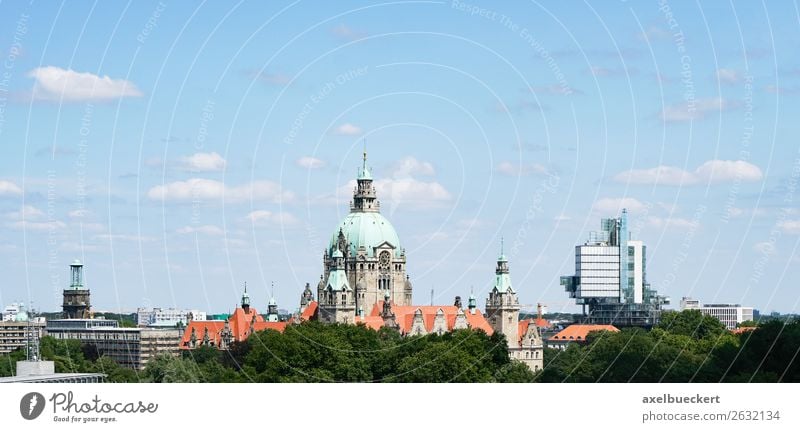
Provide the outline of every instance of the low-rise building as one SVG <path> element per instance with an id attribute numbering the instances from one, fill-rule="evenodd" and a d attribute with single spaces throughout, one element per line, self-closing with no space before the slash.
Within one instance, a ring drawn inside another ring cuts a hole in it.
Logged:
<path id="1" fill-rule="evenodd" d="M 82 344 L 94 346 L 99 356 L 106 356 L 112 359 L 121 366 L 136 369 L 143 367 L 140 356 L 141 332 L 139 328 L 129 328 L 119 327 L 117 321 L 105 319 L 60 319 L 48 321 L 45 328 L 46 334 L 58 340 L 67 340 L 71 339 L 78 340 Z"/>
<path id="2" fill-rule="evenodd" d="M 738 304 L 704 304 L 700 307 L 700 301 L 689 297 L 683 297 L 680 303 L 681 310 L 699 310 L 705 315 L 712 316 L 718 319 L 730 330 L 736 329 L 738 324 L 746 321 L 750 321 L 754 319 L 754 309 L 751 307 L 745 307 Z"/>
<path id="3" fill-rule="evenodd" d="M 743 322 L 753 320 L 753 307 L 744 307 L 739 304 L 705 304 L 700 309 L 704 315 L 712 316 L 718 319 L 730 330 L 736 329 L 737 325 Z"/>
<path id="4" fill-rule="evenodd" d="M 619 332 L 619 329 L 612 325 L 582 324 L 574 324 L 567 327 L 547 340 L 547 346 L 554 349 L 565 350 L 570 343 L 585 343 L 588 333 L 595 331 L 600 331 Z"/>
<path id="5" fill-rule="evenodd" d="M 0 322 L 0 354 L 6 354 L 20 348 L 25 348 L 29 330 L 37 332 L 40 338 L 42 335 L 44 324 L 41 322 L 17 321 L 11 321 L 7 322 Z"/>
<path id="6" fill-rule="evenodd" d="M 173 356 L 178 356 L 180 352 L 180 344 L 183 334 L 183 329 L 175 328 L 140 328 L 140 367 L 144 368 L 149 361 L 159 355 L 166 354 Z"/>
<path id="7" fill-rule="evenodd" d="M 204 321 L 207 319 L 206 312 L 194 309 L 158 308 L 137 308 L 137 324 L 141 327 L 172 327 L 185 326 L 188 322 L 193 320 Z"/>

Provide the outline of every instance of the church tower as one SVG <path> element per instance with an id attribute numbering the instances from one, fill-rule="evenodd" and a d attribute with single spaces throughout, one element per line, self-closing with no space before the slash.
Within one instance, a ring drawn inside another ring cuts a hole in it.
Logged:
<path id="1" fill-rule="evenodd" d="M 340 250 L 337 248 L 332 255 L 332 267 L 328 273 L 327 282 L 322 289 L 318 292 L 319 306 L 319 321 L 326 323 L 340 323 L 351 324 L 355 322 L 355 315 L 356 305 L 354 292 L 351 287 L 344 269 L 345 265 L 344 257 Z"/>
<path id="2" fill-rule="evenodd" d="M 69 288 L 63 290 L 63 299 L 62 310 L 63 318 L 70 319 L 84 319 L 90 317 L 90 291 L 84 287 L 83 278 L 83 265 L 79 260 L 75 260 L 70 266 L 71 280 Z"/>
<path id="3" fill-rule="evenodd" d="M 518 333 L 520 305 L 516 294 L 512 287 L 509 271 L 508 261 L 503 252 L 502 239 L 501 242 L 501 251 L 497 261 L 495 281 L 495 285 L 489 294 L 486 303 L 486 316 L 490 324 L 495 332 L 499 332 L 505 335 L 509 346 L 517 344 L 519 339 Z"/>

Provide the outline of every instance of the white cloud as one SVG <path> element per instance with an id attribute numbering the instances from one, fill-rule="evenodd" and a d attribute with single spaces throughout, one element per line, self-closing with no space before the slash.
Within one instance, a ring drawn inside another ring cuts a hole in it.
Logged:
<path id="1" fill-rule="evenodd" d="M 573 219 L 569 216 L 565 215 L 562 213 L 555 217 L 554 216 L 554 221 L 559 222 L 564 222 L 572 220 Z"/>
<path id="2" fill-rule="evenodd" d="M 291 82 L 292 78 L 291 76 L 281 73 L 270 73 L 264 72 L 260 73 L 256 72 L 251 72 L 250 75 L 252 78 L 257 79 L 263 82 L 271 85 L 282 86 L 288 85 Z"/>
<path id="3" fill-rule="evenodd" d="M 0 196 L 15 196 L 22 195 L 22 189 L 14 183 L 9 181 L 4 180 L 0 180 Z"/>
<path id="4" fill-rule="evenodd" d="M 705 99 L 698 99 L 690 103 L 683 103 L 674 105 L 666 106 L 661 113 L 661 117 L 666 123 L 686 122 L 694 120 L 704 120 L 709 113 L 720 112 L 738 108 L 741 103 L 721 98 L 707 98 Z"/>
<path id="5" fill-rule="evenodd" d="M 390 203 L 390 213 L 393 213 L 399 206 L 407 206 L 417 208 L 432 208 L 439 207 L 450 201 L 452 197 L 449 191 L 436 181 L 426 182 L 410 178 L 405 178 L 401 179 L 382 179 L 375 182 L 376 189 L 380 191 L 380 196 L 384 202 Z"/>
<path id="6" fill-rule="evenodd" d="M 753 182 L 762 180 L 763 174 L 759 167 L 746 161 L 710 160 L 698 166 L 695 170 L 690 172 L 678 167 L 662 166 L 646 169 L 635 169 L 614 175 L 614 180 L 621 183 L 642 184 L 677 185 L 691 185 L 730 182 L 734 181 Z"/>
<path id="7" fill-rule="evenodd" d="M 60 221 L 55 220 L 53 221 L 38 221 L 21 220 L 10 225 L 14 228 L 20 230 L 43 231 L 57 231 L 66 228 L 66 224 Z"/>
<path id="8" fill-rule="evenodd" d="M 118 241 L 145 242 L 153 242 L 157 240 L 155 237 L 149 236 L 144 236 L 128 234 L 102 234 L 94 236 L 94 239 L 98 240 L 109 241 Z"/>
<path id="9" fill-rule="evenodd" d="M 128 97 L 139 97 L 143 95 L 133 82 L 122 79 L 113 79 L 107 76 L 100 76 L 85 72 L 78 72 L 53 66 L 46 66 L 33 69 L 27 75 L 35 80 L 32 96 L 37 100 L 73 102 L 90 101 L 104 101 Z"/>
<path id="10" fill-rule="evenodd" d="M 180 234 L 203 234 L 213 236 L 222 236 L 225 232 L 221 228 L 214 225 L 201 225 L 199 226 L 186 226 L 179 228 L 176 232 Z"/>
<path id="11" fill-rule="evenodd" d="M 392 168 L 392 176 L 396 178 L 402 178 L 417 175 L 431 176 L 435 175 L 435 170 L 432 164 L 428 162 L 420 161 L 413 157 L 409 156 L 398 161 Z"/>
<path id="12" fill-rule="evenodd" d="M 539 86 L 535 86 L 530 89 L 532 93 L 538 94 L 551 95 L 562 95 L 566 96 L 574 94 L 583 94 L 583 92 L 579 90 L 564 85 L 558 84 L 551 84 L 549 85 Z"/>
<path id="13" fill-rule="evenodd" d="M 39 209 L 33 206 L 29 205 L 24 205 L 17 211 L 7 213 L 7 218 L 14 220 L 35 220 L 44 216 L 44 213 Z"/>
<path id="14" fill-rule="evenodd" d="M 614 217 L 620 214 L 623 208 L 627 209 L 630 212 L 636 213 L 646 211 L 648 206 L 634 198 L 624 197 L 626 198 L 603 198 L 598 200 L 594 203 L 593 208 L 596 212 L 607 215 L 610 217 Z"/>
<path id="15" fill-rule="evenodd" d="M 286 191 L 277 183 L 265 180 L 255 181 L 237 186 L 230 186 L 218 181 L 200 178 L 193 178 L 185 181 L 178 181 L 153 187 L 147 192 L 148 199 L 181 202 L 191 202 L 195 200 L 225 200 L 231 202 L 242 202 L 250 200 L 266 200 L 272 202 L 290 201 L 295 197 L 291 191 Z"/>
<path id="16" fill-rule="evenodd" d="M 400 179 L 388 178 L 376 180 L 374 184 L 383 209 L 388 205 L 388 213 L 392 214 L 401 206 L 418 209 L 440 208 L 452 200 L 452 195 L 444 186 L 435 181 L 427 182 L 408 177 Z M 339 205 L 350 201 L 356 184 L 356 180 L 352 180 L 338 188 L 334 202 Z"/>
<path id="17" fill-rule="evenodd" d="M 89 216 L 91 213 L 91 211 L 87 209 L 78 209 L 68 212 L 68 215 L 70 218 L 77 219 L 83 218 Z"/>
<path id="18" fill-rule="evenodd" d="M 339 38 L 347 40 L 354 40 L 362 38 L 368 35 L 366 32 L 356 30 L 344 24 L 340 24 L 331 30 L 332 34 Z"/>
<path id="19" fill-rule="evenodd" d="M 179 161 L 179 168 L 185 171 L 198 172 L 214 172 L 224 170 L 226 166 L 226 160 L 216 152 L 206 153 L 199 152 L 189 156 L 181 157 Z"/>
<path id="20" fill-rule="evenodd" d="M 767 254 L 771 254 L 776 251 L 774 242 L 765 241 L 763 242 L 758 242 L 753 245 L 753 250 L 760 253 Z"/>
<path id="21" fill-rule="evenodd" d="M 258 210 L 248 213 L 244 218 L 255 226 L 260 226 L 279 225 L 283 226 L 296 224 L 298 221 L 294 216 L 286 212 L 273 212 L 266 210 Z"/>
<path id="22" fill-rule="evenodd" d="M 658 26 L 652 25 L 643 32 L 638 33 L 637 36 L 640 40 L 647 41 L 651 41 L 657 39 L 666 39 L 670 37 L 670 33 L 666 30 Z"/>
<path id="23" fill-rule="evenodd" d="M 782 232 L 789 234 L 800 234 L 800 220 L 788 220 L 780 222 L 778 226 Z"/>
<path id="24" fill-rule="evenodd" d="M 296 160 L 295 162 L 297 166 L 302 168 L 309 169 L 316 169 L 324 167 L 326 164 L 326 162 L 320 159 L 313 157 L 309 156 L 305 156 Z"/>
<path id="25" fill-rule="evenodd" d="M 741 81 L 741 75 L 736 71 L 731 69 L 721 68 L 718 69 L 716 74 L 717 78 L 721 83 L 728 84 L 733 84 L 737 83 Z"/>
<path id="26" fill-rule="evenodd" d="M 502 174 L 510 176 L 515 176 L 532 175 L 530 174 L 539 175 L 546 174 L 548 171 L 546 167 L 538 163 L 524 164 L 519 164 L 507 161 L 503 161 L 496 166 L 496 171 Z"/>
<path id="27" fill-rule="evenodd" d="M 363 129 L 359 127 L 350 123 L 346 123 L 336 127 L 332 132 L 337 135 L 354 136 L 361 135 Z"/>

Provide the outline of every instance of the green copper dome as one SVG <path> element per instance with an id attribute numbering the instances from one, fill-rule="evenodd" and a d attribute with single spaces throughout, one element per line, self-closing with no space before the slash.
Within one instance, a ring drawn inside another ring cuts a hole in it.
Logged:
<path id="1" fill-rule="evenodd" d="M 379 213 L 375 212 L 354 212 L 347 215 L 334 232 L 331 238 L 329 246 L 329 254 L 333 255 L 338 246 L 338 238 L 340 229 L 347 240 L 350 249 L 349 252 L 351 256 L 355 255 L 359 247 L 364 246 L 368 256 L 374 256 L 374 248 L 386 242 L 395 247 L 395 256 L 399 257 L 402 252 L 398 235 L 391 223 L 383 216 Z"/>

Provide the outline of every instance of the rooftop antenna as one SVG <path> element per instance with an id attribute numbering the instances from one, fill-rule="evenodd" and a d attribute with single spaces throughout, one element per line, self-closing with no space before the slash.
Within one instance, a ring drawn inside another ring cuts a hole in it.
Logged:
<path id="1" fill-rule="evenodd" d="M 431 296 L 430 305 L 433 306 L 434 304 L 434 289 L 432 286 L 431 291 Z"/>

